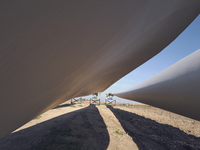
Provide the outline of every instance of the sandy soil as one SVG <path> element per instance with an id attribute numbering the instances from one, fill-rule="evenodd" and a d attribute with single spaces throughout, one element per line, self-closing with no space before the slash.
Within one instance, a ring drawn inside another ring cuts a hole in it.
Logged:
<path id="1" fill-rule="evenodd" d="M 52 109 L 32 120 L 6 137 L 0 140 L 0 150 L 77 150 L 81 149 L 86 150 L 101 150 L 105 149 L 114 150 L 149 150 L 200 150 L 200 122 L 153 107 L 143 106 L 118 106 L 92 105 L 86 103 L 71 105 L 69 103 L 64 103 L 53 109 Z"/>

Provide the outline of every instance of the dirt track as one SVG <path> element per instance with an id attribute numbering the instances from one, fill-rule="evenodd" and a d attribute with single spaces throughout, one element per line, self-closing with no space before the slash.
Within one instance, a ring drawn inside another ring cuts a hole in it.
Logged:
<path id="1" fill-rule="evenodd" d="M 152 107 L 140 106 L 124 107 L 126 106 L 115 106 L 95 105 L 83 104 L 69 105 L 65 103 L 43 114 L 37 118 L 31 121 L 10 135 L 0 140 L 0 150 L 62 150 L 66 149 L 71 150 L 77 150 L 82 149 L 87 150 L 91 149 L 92 150 L 97 149 L 101 150 L 106 149 L 114 150 L 137 149 L 144 150 L 149 149 L 156 150 L 187 150 L 191 149 L 200 150 L 200 122 Z"/>

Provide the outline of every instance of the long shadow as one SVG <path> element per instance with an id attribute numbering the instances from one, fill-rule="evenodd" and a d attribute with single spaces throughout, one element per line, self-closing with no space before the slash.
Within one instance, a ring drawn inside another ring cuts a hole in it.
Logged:
<path id="1" fill-rule="evenodd" d="M 200 150 L 200 138 L 196 137 L 192 135 L 189 135 L 179 129 L 166 124 L 161 124 L 153 120 L 149 119 L 146 118 L 133 113 L 128 112 L 120 109 L 114 108 L 111 106 L 107 106 L 113 113 L 119 121 L 126 132 L 131 136 L 133 140 L 137 145 L 140 150 L 146 150 L 150 149 L 155 150 Z"/>
<path id="2" fill-rule="evenodd" d="M 66 107 L 68 107 L 75 104 L 62 104 L 64 105 L 59 105 L 51 109 L 56 109 Z"/>
<path id="3" fill-rule="evenodd" d="M 65 150 L 63 149 L 69 150 L 73 149 L 74 150 L 78 150 L 82 149 L 85 150 L 94 149 L 99 150 L 103 150 L 107 149 L 109 142 L 109 135 L 105 124 L 98 110 L 95 105 L 91 105 L 87 107 L 70 113 L 68 113 L 60 116 L 44 122 L 28 128 L 14 133 L 9 135 L 5 137 L 0 140 L 0 150 Z"/>

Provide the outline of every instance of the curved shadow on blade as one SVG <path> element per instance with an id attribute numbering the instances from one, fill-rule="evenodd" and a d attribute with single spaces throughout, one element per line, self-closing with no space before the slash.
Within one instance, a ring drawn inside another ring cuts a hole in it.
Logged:
<path id="1" fill-rule="evenodd" d="M 138 114 L 128 112 L 120 109 L 114 108 L 111 106 L 107 106 L 113 113 L 119 121 L 124 129 L 137 145 L 140 150 L 152 149 L 157 150 L 176 150 L 178 149 L 183 150 L 187 150 L 200 149 L 200 138 L 196 137 L 192 135 L 189 135 L 179 129 L 166 124 L 161 124 L 153 120 L 137 115 Z"/>
<path id="2" fill-rule="evenodd" d="M 5 137 L 0 140 L 0 149 L 7 150 L 17 150 L 21 149 L 26 150 L 40 150 L 69 149 L 96 149 L 103 150 L 107 149 L 109 142 L 109 135 L 104 122 L 98 110 L 95 105 L 91 105 L 87 107 L 73 112 L 68 113 L 52 119 L 36 125 L 9 135 L 9 136 Z"/>

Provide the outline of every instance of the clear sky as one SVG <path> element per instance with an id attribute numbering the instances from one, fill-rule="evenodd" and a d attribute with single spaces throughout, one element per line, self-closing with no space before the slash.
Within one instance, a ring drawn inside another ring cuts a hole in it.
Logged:
<path id="1" fill-rule="evenodd" d="M 183 58 L 199 49 L 200 49 L 200 14 L 179 36 L 170 44 L 158 54 L 148 61 L 131 72 L 122 78 L 111 86 L 105 91 L 110 92 L 119 92 L 134 86 L 150 78 L 155 74 L 156 74 L 169 67 L 170 66 Z M 105 92 L 101 94 L 105 96 Z M 122 99 L 119 100 L 122 101 Z M 129 102 L 131 101 L 126 101 Z"/>

